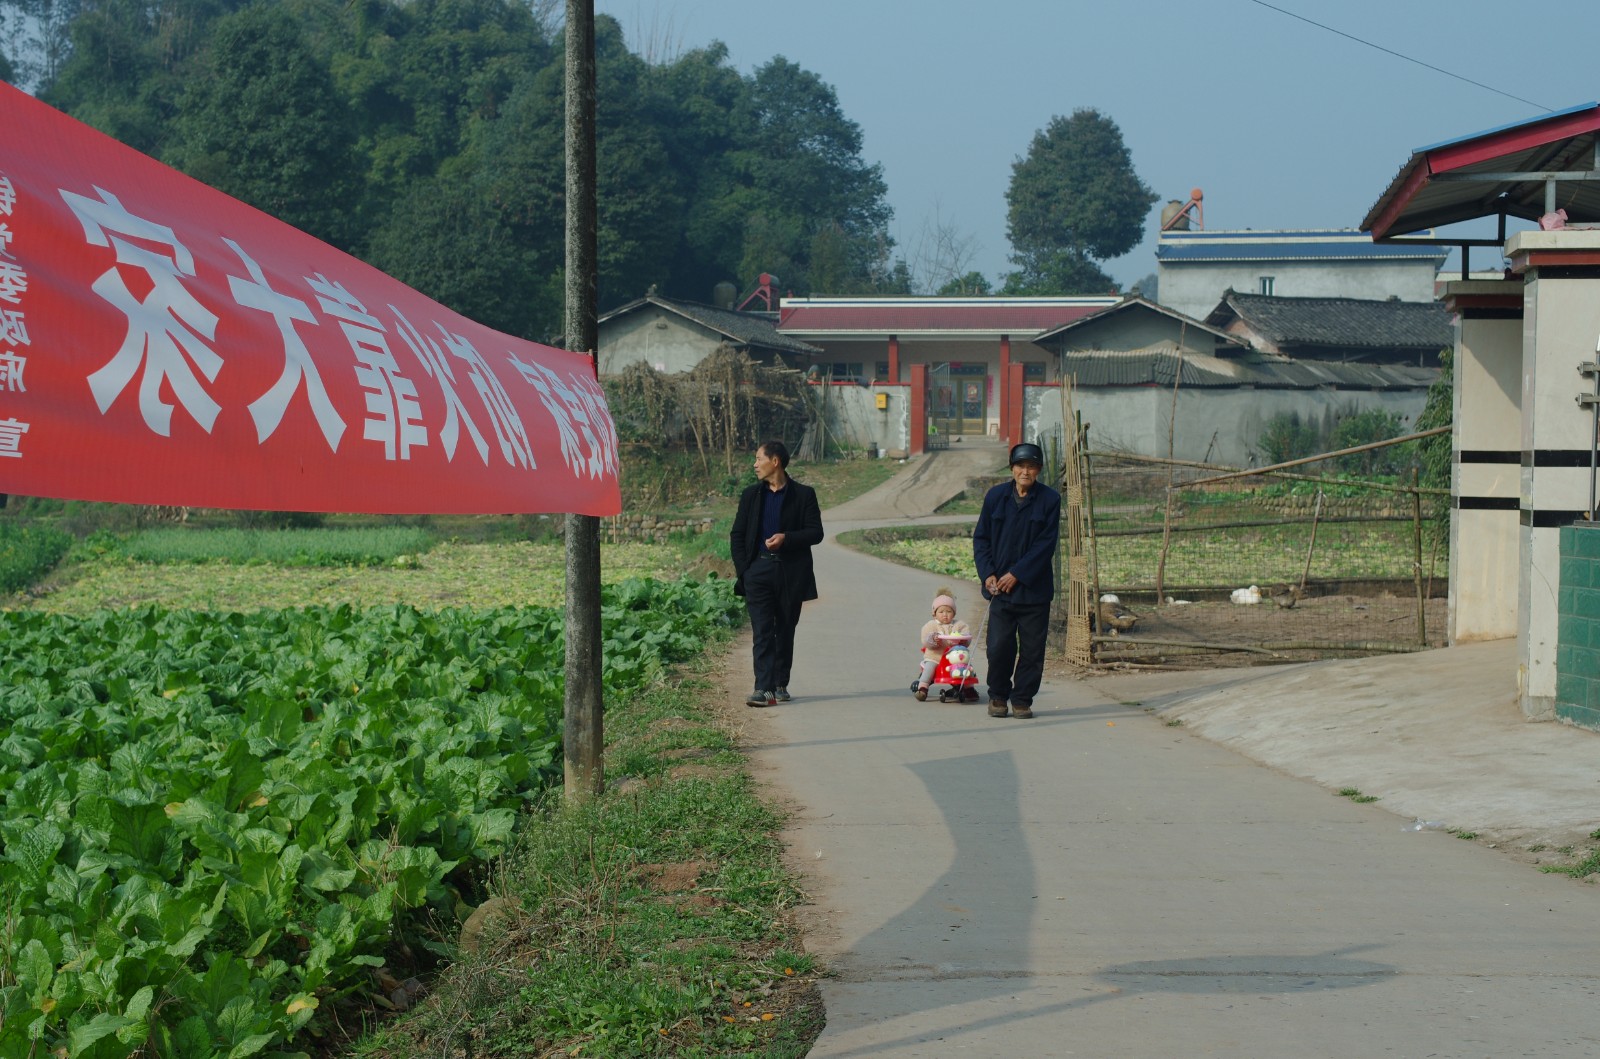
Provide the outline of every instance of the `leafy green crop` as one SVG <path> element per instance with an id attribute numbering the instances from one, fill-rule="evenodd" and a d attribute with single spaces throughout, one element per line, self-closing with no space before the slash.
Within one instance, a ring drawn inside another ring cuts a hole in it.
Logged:
<path id="1" fill-rule="evenodd" d="M 107 1059 L 149 1050 L 172 1059 L 269 1054 L 342 996 L 357 991 L 425 905 L 451 912 L 454 891 L 504 848 L 520 810 L 559 772 L 564 620 L 550 608 L 422 611 L 397 605 L 360 611 L 342 606 L 219 614 L 141 609 L 71 617 L 32 612 L 0 613 L 0 887 L 0 1056 L 53 1053 Z M 666 664 L 694 653 L 711 627 L 731 624 L 737 611 L 730 584 L 627 581 L 606 590 L 603 610 L 605 695 L 614 702 Z"/>

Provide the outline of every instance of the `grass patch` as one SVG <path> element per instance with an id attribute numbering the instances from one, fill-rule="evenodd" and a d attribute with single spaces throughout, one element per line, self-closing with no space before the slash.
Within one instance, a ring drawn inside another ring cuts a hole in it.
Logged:
<path id="1" fill-rule="evenodd" d="M 1357 788 L 1351 787 L 1343 787 L 1337 793 L 1338 796 L 1345 797 L 1356 803 L 1364 804 L 1374 802 L 1380 800 L 1379 796 L 1365 795 Z"/>
<path id="2" fill-rule="evenodd" d="M 18 592 L 30 586 L 56 566 L 73 544 L 71 536 L 61 531 L 45 527 L 23 526 L 11 523 L 0 523 L 0 593 Z"/>
<path id="3" fill-rule="evenodd" d="M 1584 878 L 1592 874 L 1600 873 L 1600 848 L 1591 848 L 1583 858 L 1570 865 L 1544 865 L 1539 869 L 1546 873 L 1555 873 L 1566 874 L 1576 878 Z M 1574 847 L 1566 846 L 1556 850 L 1564 855 L 1570 856 L 1574 854 Z M 1591 841 L 1600 842 L 1600 828 L 1589 835 Z"/>
<path id="4" fill-rule="evenodd" d="M 580 806 L 551 802 L 527 819 L 515 850 L 505 857 L 494 878 L 498 922 L 444 973 L 425 1002 L 362 1040 L 351 1053 L 369 1059 L 397 1059 L 419 1055 L 524 1056 L 804 1056 L 823 1025 L 815 971 L 789 914 L 802 895 L 782 863 L 778 814 L 760 801 L 730 735 L 705 704 L 720 695 L 715 677 L 704 664 L 607 711 L 608 759 L 615 771 L 607 794 Z"/>
<path id="5" fill-rule="evenodd" d="M 265 529 L 222 528 L 197 531 L 181 528 L 147 529 L 118 544 L 117 549 L 128 560 L 156 564 L 222 562 L 238 565 L 270 564 L 289 567 L 311 566 L 322 567 L 405 565 L 432 547 L 436 540 L 427 530 L 413 526 L 380 526 L 359 528 Z"/>
<path id="6" fill-rule="evenodd" d="M 400 603 L 426 609 L 453 606 L 562 606 L 565 597 L 564 546 L 560 541 L 540 543 L 518 541 L 499 543 L 441 543 L 414 564 L 339 568 L 230 564 L 156 564 L 128 561 L 111 549 L 79 549 L 79 558 L 68 562 L 54 578 L 52 591 L 40 598 L 17 602 L 30 608 L 81 614 L 98 608 L 157 604 L 170 609 L 233 610 L 348 604 L 359 607 Z M 612 584 L 633 576 L 674 581 L 687 565 L 675 547 L 639 543 L 602 544 L 601 581 Z"/>

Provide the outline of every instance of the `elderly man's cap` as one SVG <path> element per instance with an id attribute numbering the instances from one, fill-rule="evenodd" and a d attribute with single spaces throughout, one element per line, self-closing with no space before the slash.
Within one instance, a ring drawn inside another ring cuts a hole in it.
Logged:
<path id="1" fill-rule="evenodd" d="M 1042 467 L 1044 462 L 1042 449 L 1037 445 L 1030 443 L 1021 443 L 1011 447 L 1009 459 L 1010 466 L 1023 461 L 1030 461 L 1038 464 Z"/>

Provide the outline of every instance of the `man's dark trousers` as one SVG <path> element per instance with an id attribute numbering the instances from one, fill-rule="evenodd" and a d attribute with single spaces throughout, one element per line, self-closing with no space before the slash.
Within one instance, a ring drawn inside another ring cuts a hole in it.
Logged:
<path id="1" fill-rule="evenodd" d="M 752 626 L 754 667 L 757 691 L 771 691 L 788 686 L 793 658 L 795 633 L 800 615 L 800 602 L 786 599 L 782 559 L 762 551 L 744 575 L 745 600 Z"/>
<path id="2" fill-rule="evenodd" d="M 1014 605 L 1001 595 L 991 599 L 987 622 L 986 648 L 990 670 L 988 681 L 990 699 L 1008 701 L 1014 706 L 1030 707 L 1041 685 L 1051 602 Z"/>

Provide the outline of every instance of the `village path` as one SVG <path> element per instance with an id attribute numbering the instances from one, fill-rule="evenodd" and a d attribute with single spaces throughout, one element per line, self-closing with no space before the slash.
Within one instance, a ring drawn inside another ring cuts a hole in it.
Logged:
<path id="1" fill-rule="evenodd" d="M 1531 867 L 1540 842 L 1580 843 L 1600 822 L 1600 734 L 1553 724 L 1523 724 L 1514 706 L 1515 646 L 1480 644 L 1394 658 L 1315 663 L 1258 671 L 1080 677 L 1052 667 L 1031 721 L 987 718 L 983 707 L 918 703 L 909 695 L 917 631 L 940 579 L 839 547 L 832 535 L 851 526 L 928 516 L 935 465 L 916 489 L 880 487 L 883 507 L 859 500 L 823 514 L 830 538 L 815 553 L 821 598 L 805 607 L 789 704 L 744 712 L 743 738 L 757 772 L 794 811 L 785 839 L 811 899 L 802 911 L 808 946 L 830 973 L 821 983 L 828 1019 L 812 1057 L 1075 1056 L 1600 1056 L 1600 981 L 1592 946 L 1600 887 Z M 962 618 L 980 624 L 982 597 L 967 583 L 957 589 Z M 745 654 L 735 654 L 726 694 L 735 703 L 747 692 Z M 1355 788 L 1380 800 L 1358 805 L 1338 789 Z M 1464 842 L 1443 827 L 1481 835 Z"/>

